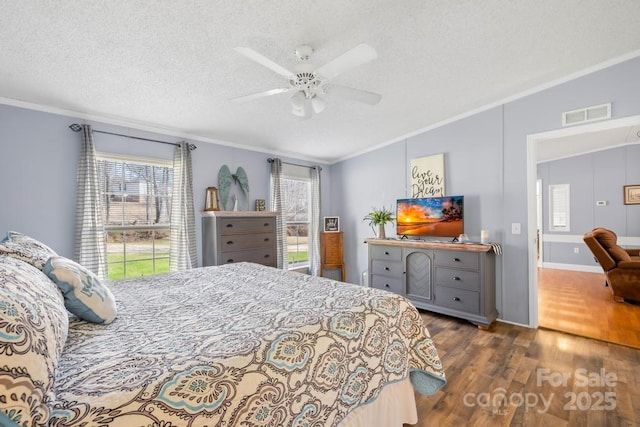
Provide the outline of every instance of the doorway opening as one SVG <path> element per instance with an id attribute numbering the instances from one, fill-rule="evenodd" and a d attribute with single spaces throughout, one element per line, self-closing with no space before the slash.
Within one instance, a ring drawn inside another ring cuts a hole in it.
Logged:
<path id="1" fill-rule="evenodd" d="M 542 186 L 546 184 L 541 182 L 537 174 L 537 163 L 550 154 L 544 150 L 547 146 L 554 147 L 556 157 L 561 158 L 590 153 L 629 144 L 640 143 L 640 115 L 625 118 L 593 123 L 536 134 L 529 135 L 527 139 L 528 235 L 534 237 L 529 239 L 528 249 L 529 267 L 529 315 L 531 327 L 547 327 L 549 312 L 546 302 L 562 303 L 564 298 L 565 308 L 575 306 L 572 316 L 579 320 L 573 323 L 586 323 L 583 313 L 597 311 L 601 312 L 619 310 L 623 307 L 596 308 L 589 302 L 584 302 L 578 297 L 586 295 L 584 283 L 593 283 L 594 290 L 588 292 L 588 296 L 608 302 L 614 303 L 608 288 L 604 288 L 604 274 L 598 268 L 588 267 L 582 271 L 544 269 L 545 230 L 542 218 L 544 209 L 548 209 L 542 196 Z M 582 243 L 582 234 L 588 230 L 582 230 L 565 238 Z M 563 284 L 562 290 L 568 291 L 565 297 L 544 291 L 559 291 L 558 283 Z M 563 326 L 573 322 L 555 319 L 557 324 L 553 329 L 562 330 Z M 631 141 L 621 141 L 616 135 L 625 134 L 634 136 Z M 578 335 L 587 335 L 575 330 L 563 330 Z M 573 291 L 569 291 L 572 280 L 577 280 Z M 606 335 L 593 338 L 607 340 Z M 640 307 L 632 307 L 633 311 L 640 310 Z M 640 347 L 640 335 L 637 339 Z M 546 286 L 552 281 L 551 287 Z"/>

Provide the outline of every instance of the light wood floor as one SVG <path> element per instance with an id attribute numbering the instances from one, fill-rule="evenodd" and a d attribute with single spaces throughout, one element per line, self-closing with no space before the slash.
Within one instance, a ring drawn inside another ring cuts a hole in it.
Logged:
<path id="1" fill-rule="evenodd" d="M 562 331 L 578 335 L 630 346 L 640 348 L 640 304 L 627 302 L 619 303 L 613 300 L 610 288 L 604 286 L 605 278 L 604 273 L 592 273 L 552 269 L 538 269 L 538 311 L 540 327 Z"/>
<path id="2" fill-rule="evenodd" d="M 448 381 L 444 388 L 432 396 L 424 396 L 416 392 L 419 420 L 416 426 L 554 426 L 640 426 L 640 351 L 632 348 L 544 329 L 533 329 L 497 322 L 489 332 L 485 332 L 465 321 L 423 311 L 422 316 L 442 360 Z M 594 378 L 590 386 L 582 386 L 583 378 Z M 596 383 L 597 378 L 610 384 Z M 520 404 L 524 398 L 530 405 Z M 550 384 L 556 379 L 561 384 Z M 612 375 L 617 377 L 614 385 Z"/>

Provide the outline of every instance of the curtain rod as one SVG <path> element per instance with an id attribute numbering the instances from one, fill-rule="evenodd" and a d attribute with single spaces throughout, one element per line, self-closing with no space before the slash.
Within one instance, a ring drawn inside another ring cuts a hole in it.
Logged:
<path id="1" fill-rule="evenodd" d="M 145 138 L 110 132 L 92 129 L 92 132 L 106 134 L 140 140 L 165 144 L 177 146 L 181 145 L 177 143 L 163 141 L 152 139 Z M 80 132 L 83 128 L 78 124 L 73 123 L 68 127 L 75 132 Z M 197 146 L 188 142 L 188 147 L 190 151 L 196 150 Z"/>
<path id="2" fill-rule="evenodd" d="M 317 169 L 321 171 L 322 169 L 322 167 L 318 166 L 310 166 L 293 163 L 281 161 L 281 163 L 295 166 L 306 167 L 312 169 Z M 273 158 L 268 158 L 267 160 L 269 163 L 273 163 L 275 159 Z"/>

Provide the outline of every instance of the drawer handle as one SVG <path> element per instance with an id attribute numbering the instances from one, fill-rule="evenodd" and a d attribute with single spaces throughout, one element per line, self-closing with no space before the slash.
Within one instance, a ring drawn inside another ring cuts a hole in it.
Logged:
<path id="1" fill-rule="evenodd" d="M 232 263 L 235 261 L 233 259 L 229 259 L 228 258 L 227 263 Z"/>
<path id="2" fill-rule="evenodd" d="M 454 276 L 453 279 L 455 281 L 460 281 L 461 279 L 460 277 Z"/>
<path id="3" fill-rule="evenodd" d="M 233 224 L 227 224 L 226 227 L 228 228 L 232 228 L 233 226 Z"/>
<path id="4" fill-rule="evenodd" d="M 263 226 L 268 227 L 270 224 L 271 223 L 265 222 L 263 225 Z"/>
<path id="5" fill-rule="evenodd" d="M 235 242 L 232 241 L 229 241 L 228 240 L 227 245 L 231 245 Z"/>
<path id="6" fill-rule="evenodd" d="M 389 255 L 390 253 L 387 251 L 384 252 L 385 255 Z"/>
<path id="7" fill-rule="evenodd" d="M 453 297 L 453 299 L 452 297 L 453 301 L 459 302 L 462 300 L 458 297 Z"/>
<path id="8" fill-rule="evenodd" d="M 460 259 L 458 258 L 453 258 L 453 261 L 456 262 L 460 262 Z"/>
<path id="9" fill-rule="evenodd" d="M 268 254 L 264 255 L 265 260 L 266 259 L 271 257 L 269 256 L 271 255 Z"/>
<path id="10" fill-rule="evenodd" d="M 388 271 L 391 269 L 388 267 L 383 268 L 386 270 L 384 271 Z"/>
<path id="11" fill-rule="evenodd" d="M 391 286 L 389 284 L 385 284 L 385 287 L 388 288 Z"/>

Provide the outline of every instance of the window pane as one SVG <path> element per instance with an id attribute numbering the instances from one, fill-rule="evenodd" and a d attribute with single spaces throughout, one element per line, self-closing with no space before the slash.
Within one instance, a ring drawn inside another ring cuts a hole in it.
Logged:
<path id="1" fill-rule="evenodd" d="M 300 180 L 284 179 L 285 189 L 285 204 L 286 208 L 285 217 L 285 221 L 309 221 L 309 182 Z"/>
<path id="2" fill-rule="evenodd" d="M 550 223 L 549 225 L 550 231 L 570 231 L 570 188 L 569 184 L 549 185 L 550 219 Z"/>
<path id="3" fill-rule="evenodd" d="M 310 181 L 299 179 L 289 179 L 285 178 L 284 181 L 285 192 L 284 197 L 284 204 L 286 208 L 285 215 L 285 221 L 287 224 L 287 239 L 288 263 L 291 265 L 308 263 L 309 257 L 308 237 L 310 204 Z"/>
<path id="4" fill-rule="evenodd" d="M 288 260 L 289 264 L 308 262 L 308 224 L 287 224 L 287 242 Z"/>
<path id="5" fill-rule="evenodd" d="M 169 166 L 111 158 L 101 158 L 98 162 L 101 190 L 104 202 L 103 218 L 108 229 L 107 236 L 107 252 L 108 278 L 115 279 L 152 274 L 169 271 L 169 234 L 171 202 L 171 187 L 173 180 L 173 168 Z M 157 226 L 167 226 L 157 230 Z M 149 230 L 150 225 L 155 229 Z"/>
<path id="6" fill-rule="evenodd" d="M 171 167 L 122 162 L 104 159 L 99 161 L 99 170 L 101 181 L 101 189 L 104 195 L 104 209 L 103 218 L 106 225 L 143 225 L 162 224 L 169 225 L 170 199 L 173 171 Z"/>

